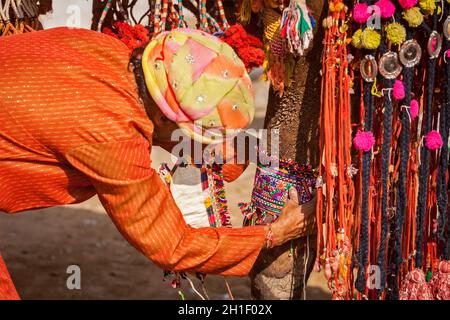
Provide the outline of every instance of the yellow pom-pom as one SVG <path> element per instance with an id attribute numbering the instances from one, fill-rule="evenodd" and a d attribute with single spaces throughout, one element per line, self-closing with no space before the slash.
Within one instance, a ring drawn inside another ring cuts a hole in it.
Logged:
<path id="1" fill-rule="evenodd" d="M 361 30 L 363 29 L 358 29 L 353 35 L 351 41 L 352 44 L 355 48 L 360 49 L 362 48 L 362 44 L 361 37 L 363 31 Z"/>
<path id="2" fill-rule="evenodd" d="M 397 22 L 393 22 L 386 26 L 387 40 L 394 44 L 400 44 L 404 42 L 406 38 L 406 30 L 403 25 Z"/>
<path id="3" fill-rule="evenodd" d="M 344 9 L 344 3 L 342 2 L 340 2 L 336 4 L 336 11 L 340 12 L 340 11 Z"/>
<path id="4" fill-rule="evenodd" d="M 435 0 L 419 0 L 419 6 L 424 13 L 428 15 L 433 13 L 436 7 Z"/>
<path id="5" fill-rule="evenodd" d="M 418 7 L 414 7 L 412 8 L 407 10 L 403 12 L 403 17 L 408 23 L 410 27 L 417 27 L 421 25 L 423 21 L 423 16 Z"/>
<path id="6" fill-rule="evenodd" d="M 329 5 L 329 12 L 334 12 L 336 11 L 335 4 L 332 2 L 330 2 Z"/>
<path id="7" fill-rule="evenodd" d="M 370 28 L 367 28 L 362 32 L 361 37 L 361 41 L 362 47 L 369 50 L 373 50 L 377 48 L 380 44 L 381 39 L 381 35 L 376 31 L 375 30 Z"/>

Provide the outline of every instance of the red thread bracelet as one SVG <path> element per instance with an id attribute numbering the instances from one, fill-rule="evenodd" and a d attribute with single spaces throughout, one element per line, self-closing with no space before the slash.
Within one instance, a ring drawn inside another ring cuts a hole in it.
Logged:
<path id="1" fill-rule="evenodd" d="M 269 230 L 266 236 L 266 246 L 269 250 L 270 249 L 274 247 L 274 234 L 271 228 L 271 224 L 269 224 Z"/>

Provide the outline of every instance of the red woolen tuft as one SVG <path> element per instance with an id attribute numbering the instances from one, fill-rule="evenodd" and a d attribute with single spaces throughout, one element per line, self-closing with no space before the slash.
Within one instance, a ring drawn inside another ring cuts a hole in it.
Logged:
<path id="1" fill-rule="evenodd" d="M 144 26 L 140 25 L 132 26 L 127 23 L 123 22 L 114 22 L 111 28 L 105 28 L 101 31 L 106 34 L 114 37 L 122 41 L 129 48 L 131 52 L 136 49 L 145 45 L 149 42 L 150 38 L 148 30 Z"/>
<path id="2" fill-rule="evenodd" d="M 243 62 L 246 68 L 250 70 L 253 68 L 262 66 L 265 56 L 263 49 L 262 50 L 263 45 L 261 41 L 256 37 L 248 34 L 241 24 L 236 24 L 227 29 L 227 31 L 221 36 L 221 40 L 231 46 L 236 52 L 239 57 Z"/>

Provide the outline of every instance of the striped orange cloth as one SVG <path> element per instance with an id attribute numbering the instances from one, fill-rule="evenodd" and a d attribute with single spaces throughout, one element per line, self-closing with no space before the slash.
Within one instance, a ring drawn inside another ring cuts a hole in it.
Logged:
<path id="1" fill-rule="evenodd" d="M 11 213 L 31 209 L 81 202 L 97 194 L 106 210 L 120 231 L 129 242 L 162 268 L 177 271 L 183 270 L 226 275 L 247 275 L 264 243 L 264 228 L 259 226 L 239 229 L 225 228 L 207 228 L 195 229 L 186 224 L 167 187 L 151 167 L 150 152 L 152 145 L 153 126 L 139 100 L 133 73 L 128 70 L 128 48 L 119 41 L 109 36 L 87 30 L 59 28 L 0 39 L 0 71 L 2 78 L 0 91 L 0 210 Z"/>
<path id="2" fill-rule="evenodd" d="M 0 256 L 0 300 L 20 300 L 20 298 L 15 288 L 7 269 L 5 264 L 1 255 Z"/>

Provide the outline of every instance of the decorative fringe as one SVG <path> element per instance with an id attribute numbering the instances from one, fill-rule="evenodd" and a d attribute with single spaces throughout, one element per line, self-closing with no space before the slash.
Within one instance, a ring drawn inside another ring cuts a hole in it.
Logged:
<path id="1" fill-rule="evenodd" d="M 305 0 L 291 0 L 289 6 L 284 9 L 282 14 L 275 10 L 276 6 L 267 3 L 262 13 L 262 18 L 264 27 L 263 38 L 265 46 L 266 56 L 264 63 L 264 78 L 270 81 L 274 89 L 282 96 L 286 87 L 290 86 L 292 82 L 291 78 L 294 71 L 296 55 L 304 55 L 305 50 L 309 48 L 313 37 L 313 29 L 315 25 L 315 21 L 308 11 Z"/>
<path id="2" fill-rule="evenodd" d="M 291 0 L 289 6 L 284 9 L 281 20 L 281 37 L 287 41 L 287 45 L 290 53 L 303 55 L 306 49 L 308 49 L 313 38 L 312 26 L 312 22 L 306 6 L 305 0 Z"/>
<path id="3" fill-rule="evenodd" d="M 214 201 L 213 199 L 214 204 L 214 208 L 215 214 L 219 217 L 221 226 L 224 227 L 231 227 L 230 217 L 229 215 L 225 189 L 223 177 L 222 166 L 217 164 L 213 164 L 211 168 L 211 172 L 210 172 L 212 179 L 213 185 L 212 183 L 213 190 L 212 190 Z"/>
<path id="4" fill-rule="evenodd" d="M 35 0 L 22 0 L 21 2 L 9 1 L 0 1 L 0 36 L 6 36 L 32 32 L 42 29 L 42 26 L 38 19 L 40 13 L 40 9 Z M 42 8 L 44 15 L 47 11 L 45 10 L 51 10 L 51 2 L 42 4 L 49 6 L 47 9 Z"/>
<path id="5" fill-rule="evenodd" d="M 280 33 L 280 21 L 281 15 L 272 9 L 265 9 L 263 13 L 264 33 L 264 40 L 266 53 L 266 57 L 264 64 L 265 78 L 271 81 L 272 87 L 282 95 L 284 91 L 286 76 L 286 70 L 284 61 L 285 59 L 284 45 Z"/>

